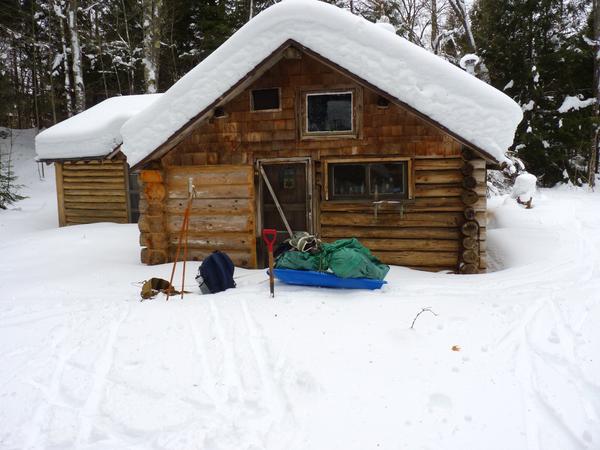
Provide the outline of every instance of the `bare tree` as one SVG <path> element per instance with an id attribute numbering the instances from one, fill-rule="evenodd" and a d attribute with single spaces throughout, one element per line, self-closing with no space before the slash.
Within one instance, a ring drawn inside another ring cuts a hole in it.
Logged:
<path id="1" fill-rule="evenodd" d="M 66 38 L 65 22 L 66 18 L 62 8 L 59 4 L 52 2 L 52 7 L 54 12 L 58 18 L 60 25 L 61 48 L 62 52 L 61 54 L 57 56 L 53 65 L 53 72 L 62 61 L 62 63 L 64 74 L 64 82 L 63 86 L 64 88 L 66 111 L 69 118 L 73 115 L 73 101 L 70 76 Z"/>
<path id="2" fill-rule="evenodd" d="M 69 0 L 68 16 L 72 61 L 72 68 L 74 80 L 75 102 L 75 112 L 82 112 L 85 108 L 85 88 L 83 79 L 83 75 L 81 55 L 81 48 L 79 38 L 79 31 L 77 23 L 77 9 L 78 7 L 77 0 Z"/>
<path id="3" fill-rule="evenodd" d="M 594 56 L 593 69 L 593 92 L 596 100 L 593 107 L 592 115 L 595 122 L 593 128 L 588 167 L 588 183 L 590 187 L 594 187 L 598 164 L 598 145 L 599 137 L 598 120 L 600 117 L 600 0 L 593 0 L 593 9 L 592 14 L 593 26 L 593 52 Z"/>
<path id="4" fill-rule="evenodd" d="M 127 75 L 128 73 L 129 94 L 133 94 L 134 92 L 135 73 L 134 68 L 134 62 L 135 58 L 134 54 L 135 50 L 130 34 L 130 28 L 127 8 L 124 0 L 121 0 L 121 4 L 123 13 L 126 40 L 120 36 L 121 41 L 125 44 L 125 48 L 127 49 L 128 63 L 128 68 Z M 119 85 L 119 92 L 121 92 L 120 81 L 117 80 Z M 144 37 L 146 36 L 146 32 L 144 29 Z M 118 80 L 118 71 L 117 73 L 117 78 Z"/>
<path id="5" fill-rule="evenodd" d="M 431 30 L 430 37 L 432 50 L 436 54 L 438 53 L 438 49 L 435 44 L 438 40 L 438 31 L 439 33 L 438 24 L 438 17 L 437 0 L 431 0 Z"/>
<path id="6" fill-rule="evenodd" d="M 408 40 L 422 47 L 426 47 L 424 40 L 426 30 L 430 25 L 431 16 L 427 15 L 429 7 L 428 0 L 398 0 L 391 3 L 393 6 L 393 11 L 397 17 L 400 30 Z"/>
<path id="7" fill-rule="evenodd" d="M 160 15 L 162 8 L 162 0 L 143 0 L 143 55 L 144 76 L 147 93 L 156 93 L 158 89 L 159 63 L 160 48 L 161 30 Z"/>
<path id="8" fill-rule="evenodd" d="M 450 6 L 463 27 L 468 44 L 472 53 L 477 55 L 477 48 L 471 26 L 471 23 L 467 8 L 465 4 L 465 0 L 448 0 Z M 481 55 L 479 55 L 479 68 L 478 77 L 489 83 L 489 73 Z"/>
<path id="9" fill-rule="evenodd" d="M 448 0 L 450 5 L 456 16 L 461 23 L 464 29 L 466 35 L 467 41 L 473 53 L 477 53 L 477 46 L 476 48 L 474 37 L 471 28 L 470 20 L 466 6 L 464 0 Z"/>

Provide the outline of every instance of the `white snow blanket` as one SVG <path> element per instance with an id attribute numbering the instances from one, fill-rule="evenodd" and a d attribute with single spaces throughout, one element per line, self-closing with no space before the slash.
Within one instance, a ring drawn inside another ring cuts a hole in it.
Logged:
<path id="1" fill-rule="evenodd" d="M 152 94 L 150 95 L 134 95 L 113 97 L 105 100 L 98 104 L 41 132 L 36 138 L 36 151 L 39 159 L 61 159 L 103 156 L 107 155 L 123 142 L 120 131 L 122 124 L 143 109 L 154 103 L 163 94 Z"/>
<path id="2" fill-rule="evenodd" d="M 270 7 L 256 16 L 209 56 L 176 83 L 154 104 L 124 124 L 122 129 L 123 141 L 122 149 L 132 166 L 141 161 L 191 119 L 215 101 L 287 40 L 292 39 L 307 47 L 409 105 L 486 152 L 499 161 L 504 161 L 504 151 L 512 144 L 516 128 L 522 117 L 521 109 L 513 100 L 498 90 L 468 74 L 459 68 L 377 25 L 337 7 L 314 0 L 286 0 Z"/>
<path id="3" fill-rule="evenodd" d="M 493 273 L 467 276 L 426 273 L 393 266 L 382 291 L 348 291 L 275 284 L 275 299 L 270 298 L 266 272 L 236 269 L 237 289 L 203 297 L 192 280 L 199 263 L 188 262 L 186 297 L 139 302 L 140 281 L 155 276 L 169 279 L 171 265 L 145 266 L 140 264 L 137 225 L 97 224 L 58 228 L 53 173 L 40 182 L 31 150 L 15 156 L 15 170 L 29 198 L 0 213 L 0 443 L 2 449 L 345 450 L 385 449 L 592 450 L 600 446 L 600 193 L 566 188 L 540 191 L 535 209 L 525 210 L 508 196 L 490 198 L 487 248 Z M 410 330 L 412 319 L 425 306 L 438 314 L 423 313 Z M 16 139 L 21 149 L 23 140 L 34 134 L 27 132 Z"/>

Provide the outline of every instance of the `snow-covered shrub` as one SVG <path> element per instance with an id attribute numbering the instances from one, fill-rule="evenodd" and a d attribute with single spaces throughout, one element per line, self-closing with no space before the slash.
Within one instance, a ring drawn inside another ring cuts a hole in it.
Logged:
<path id="1" fill-rule="evenodd" d="M 531 208 L 533 199 L 536 189 L 537 178 L 535 175 L 525 172 L 516 177 L 512 190 L 511 194 L 512 198 L 516 199 L 518 203 L 523 204 L 527 206 L 527 208 Z"/>
<path id="2" fill-rule="evenodd" d="M 507 157 L 510 162 L 505 162 L 500 170 L 487 170 L 487 196 L 489 197 L 511 193 L 515 180 L 520 174 L 525 172 L 525 166 L 523 162 L 511 152 L 507 152 Z"/>
<path id="3" fill-rule="evenodd" d="M 10 205 L 19 200 L 25 198 L 17 193 L 21 187 L 21 186 L 16 183 L 16 176 L 13 171 L 12 166 L 12 130 L 3 128 L 0 128 L 0 209 L 6 209 L 8 205 Z"/>

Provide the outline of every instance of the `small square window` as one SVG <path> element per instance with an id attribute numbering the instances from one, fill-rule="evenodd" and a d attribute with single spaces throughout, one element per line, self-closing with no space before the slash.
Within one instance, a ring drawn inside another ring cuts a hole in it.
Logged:
<path id="1" fill-rule="evenodd" d="M 397 199 L 404 199 L 408 197 L 408 178 L 407 169 L 408 163 L 404 161 L 397 161 L 393 162 L 379 162 L 335 163 L 329 164 L 329 196 L 332 200 L 355 199 L 375 200 L 380 198 Z"/>
<path id="2" fill-rule="evenodd" d="M 280 92 L 279 88 L 273 88 L 269 89 L 259 89 L 251 91 L 252 107 L 252 111 L 263 111 L 276 110 L 280 109 Z"/>
<path id="3" fill-rule="evenodd" d="M 328 133 L 353 132 L 353 96 L 352 92 L 337 92 L 335 93 L 315 93 L 306 95 L 306 133 Z"/>

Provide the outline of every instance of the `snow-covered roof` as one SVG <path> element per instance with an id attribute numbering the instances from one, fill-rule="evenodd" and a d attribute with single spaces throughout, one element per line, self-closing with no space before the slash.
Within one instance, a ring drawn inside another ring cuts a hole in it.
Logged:
<path id="1" fill-rule="evenodd" d="M 106 156 L 122 143 L 120 127 L 129 119 L 140 111 L 154 103 L 162 94 L 151 94 L 147 95 L 134 95 L 114 97 L 108 99 L 39 133 L 35 140 L 36 152 L 40 160 L 57 159 L 86 158 L 92 157 Z"/>
<path id="2" fill-rule="evenodd" d="M 139 163 L 212 104 L 287 41 L 292 40 L 320 55 L 409 106 L 443 127 L 466 143 L 500 161 L 505 159 L 504 152 L 512 144 L 516 127 L 523 117 L 520 107 L 508 96 L 444 60 L 392 33 L 386 28 L 337 7 L 314 0 L 285 0 L 270 7 L 256 16 L 209 56 L 172 86 L 159 100 L 124 124 L 121 131 L 123 136 L 122 150 L 132 167 Z"/>

